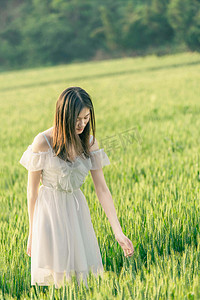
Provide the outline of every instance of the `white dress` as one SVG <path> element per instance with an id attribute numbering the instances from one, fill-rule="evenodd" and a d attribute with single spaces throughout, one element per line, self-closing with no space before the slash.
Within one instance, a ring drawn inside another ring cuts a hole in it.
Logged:
<path id="1" fill-rule="evenodd" d="M 59 288 L 63 285 L 65 278 L 71 280 L 71 275 L 75 275 L 79 285 L 81 277 L 88 288 L 87 276 L 91 270 L 96 277 L 99 273 L 103 277 L 103 271 L 102 258 L 92 223 L 89 208 L 85 197 L 80 188 L 84 182 L 89 170 L 99 169 L 106 165 L 111 164 L 103 148 L 91 152 L 90 158 L 84 159 L 77 156 L 74 162 L 67 162 L 56 156 L 48 140 L 44 134 L 40 133 L 44 135 L 49 145 L 48 151 L 36 153 L 32 152 L 32 143 L 23 154 L 19 162 L 28 170 L 33 171 L 42 170 L 42 184 L 39 188 L 38 196 L 36 200 L 33 218 L 31 260 L 31 285 L 37 284 L 41 286 L 55 284 L 55 288 Z"/>

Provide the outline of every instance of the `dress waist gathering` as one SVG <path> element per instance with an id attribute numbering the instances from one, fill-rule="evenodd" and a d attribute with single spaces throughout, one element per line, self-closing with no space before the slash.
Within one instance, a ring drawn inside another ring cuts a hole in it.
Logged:
<path id="1" fill-rule="evenodd" d="M 60 188 L 62 187 L 57 187 L 57 186 L 55 187 L 42 184 L 40 187 L 41 188 L 46 188 L 51 190 L 54 191 L 64 192 L 68 194 L 72 194 L 74 197 L 76 201 L 77 205 L 77 210 L 79 210 L 79 203 L 77 197 L 75 195 L 74 191 L 80 190 L 80 188 L 74 189 L 71 187 L 72 188 L 67 190 Z"/>

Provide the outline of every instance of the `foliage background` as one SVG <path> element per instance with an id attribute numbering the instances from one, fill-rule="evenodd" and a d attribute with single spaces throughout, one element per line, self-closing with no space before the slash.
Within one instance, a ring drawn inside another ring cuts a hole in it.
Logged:
<path id="1" fill-rule="evenodd" d="M 68 63 L 72 61 L 79 61 L 126 56 L 144 55 L 150 53 L 155 53 L 159 55 L 184 50 L 200 51 L 200 0 L 145 0 L 141 1 L 137 0 L 53 0 L 29 0 L 25 1 L 21 0 L 1 0 L 0 21 L 0 60 L 1 70 L 16 68 L 22 68 L 34 66 L 49 65 Z"/>

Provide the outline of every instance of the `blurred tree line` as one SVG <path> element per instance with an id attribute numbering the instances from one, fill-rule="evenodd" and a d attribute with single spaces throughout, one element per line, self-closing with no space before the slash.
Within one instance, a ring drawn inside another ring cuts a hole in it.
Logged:
<path id="1" fill-rule="evenodd" d="M 110 0 L 5 0 L 1 0 L 0 17 L 0 65 L 6 68 L 31 66 L 66 63 L 76 59 L 80 59 L 84 60 L 93 58 L 100 52 L 109 54 L 111 56 L 117 53 L 129 53 L 132 51 L 138 54 L 149 47 L 157 47 L 161 45 L 165 46 L 169 43 L 184 43 L 191 50 L 200 51 L 200 0 Z"/>

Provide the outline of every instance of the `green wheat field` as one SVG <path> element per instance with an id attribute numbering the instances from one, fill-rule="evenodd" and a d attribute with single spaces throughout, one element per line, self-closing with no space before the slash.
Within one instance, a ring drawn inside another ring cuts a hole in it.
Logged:
<path id="1" fill-rule="evenodd" d="M 182 54 L 161 57 L 151 56 L 140 58 L 126 58 L 97 62 L 79 63 L 27 70 L 0 73 L 1 149 L 1 197 L 0 234 L 1 238 L 0 255 L 0 299 L 147 299 L 200 299 L 200 192 L 200 53 L 184 53 Z M 81 86 L 92 96 L 96 119 L 96 137 L 100 147 L 104 149 L 112 164 L 103 168 L 105 179 L 111 192 L 119 220 L 125 235 L 132 241 L 135 251 L 132 257 L 126 258 L 121 248 L 115 239 L 112 229 L 96 195 L 90 171 L 84 184 L 81 188 L 87 200 L 95 232 L 98 240 L 105 272 L 104 278 L 96 277 L 91 273 L 88 278 L 89 290 L 83 284 L 79 287 L 75 277 L 58 291 L 54 286 L 45 287 L 31 286 L 31 259 L 26 253 L 28 234 L 28 214 L 26 194 L 27 180 L 27 170 L 19 164 L 19 160 L 26 149 L 32 142 L 35 135 L 53 125 L 55 106 L 59 94 L 68 86 Z"/>

